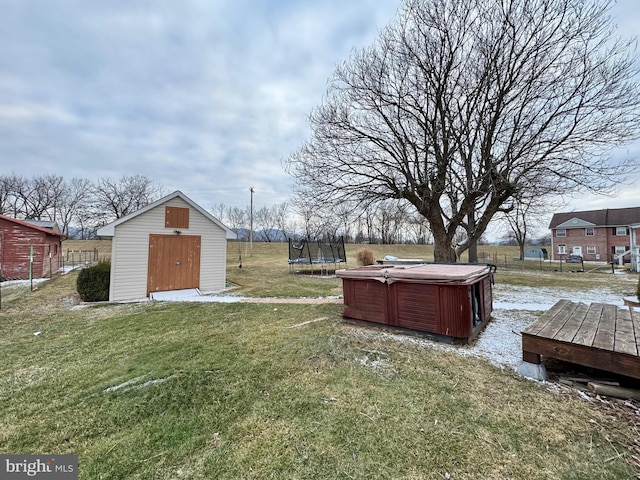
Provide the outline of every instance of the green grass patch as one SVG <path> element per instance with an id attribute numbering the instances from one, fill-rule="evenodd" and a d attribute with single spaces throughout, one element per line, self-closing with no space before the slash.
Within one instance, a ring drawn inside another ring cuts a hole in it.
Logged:
<path id="1" fill-rule="evenodd" d="M 625 460 L 628 451 L 620 439 L 631 434 L 627 423 L 573 396 L 551 393 L 545 386 L 516 378 L 481 361 L 364 333 L 372 327 L 346 324 L 341 320 L 341 305 L 218 303 L 196 304 L 181 303 L 103 304 L 72 310 L 74 273 L 48 283 L 0 310 L 0 352 L 0 450 L 4 453 L 78 453 L 81 479 L 328 478 L 469 478 L 630 479 L 636 474 Z M 331 290 L 312 279 L 289 276 L 281 295 L 298 291 L 298 280 L 313 294 Z M 276 294 L 252 279 L 245 288 L 271 295 Z M 248 270 L 269 269 L 256 254 Z"/>

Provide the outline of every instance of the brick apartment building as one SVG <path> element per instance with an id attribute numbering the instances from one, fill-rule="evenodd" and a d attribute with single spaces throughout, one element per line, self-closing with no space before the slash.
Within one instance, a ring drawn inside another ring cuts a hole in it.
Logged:
<path id="1" fill-rule="evenodd" d="M 631 263 L 633 271 L 638 271 L 638 263 L 640 256 L 640 206 L 631 208 L 610 209 L 574 212 L 558 213 L 554 214 L 549 226 L 552 232 L 552 259 L 564 258 L 568 255 L 581 255 L 585 261 L 621 261 Z"/>

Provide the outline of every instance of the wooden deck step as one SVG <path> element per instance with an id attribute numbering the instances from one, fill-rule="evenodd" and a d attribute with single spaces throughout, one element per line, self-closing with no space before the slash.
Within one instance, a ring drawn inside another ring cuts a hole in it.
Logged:
<path id="1" fill-rule="evenodd" d="M 628 376 L 640 379 L 640 316 L 630 308 L 598 303 L 588 305 L 563 299 L 558 302 L 522 332 L 523 360 L 533 363 L 540 363 L 542 356 L 549 357 Z"/>

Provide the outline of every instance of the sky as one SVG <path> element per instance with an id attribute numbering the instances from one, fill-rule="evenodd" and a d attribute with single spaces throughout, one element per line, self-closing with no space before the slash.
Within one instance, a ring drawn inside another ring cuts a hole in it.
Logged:
<path id="1" fill-rule="evenodd" d="M 323 99 L 329 78 L 338 64 L 347 59 L 352 51 L 371 44 L 381 29 L 396 16 L 399 0 L 136 0 L 2 0 L 0 19 L 0 174 L 34 175 L 57 174 L 68 180 L 76 176 L 94 181 L 101 177 L 119 178 L 124 175 L 145 175 L 170 191 L 179 190 L 207 209 L 219 204 L 247 208 L 253 186 L 255 208 L 288 202 L 295 181 L 283 171 L 282 161 L 309 137 L 308 115 Z M 640 175 L 621 187 L 618 197 L 576 196 L 564 210 L 640 206 Z M 612 11 L 621 35 L 628 38 L 640 32 L 640 0 L 618 0 Z M 640 142 L 616 151 L 615 156 L 640 156 Z"/>

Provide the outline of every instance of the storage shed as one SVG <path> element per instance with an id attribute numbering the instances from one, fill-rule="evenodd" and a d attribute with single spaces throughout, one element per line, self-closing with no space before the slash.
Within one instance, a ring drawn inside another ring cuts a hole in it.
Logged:
<path id="1" fill-rule="evenodd" d="M 338 270 L 335 275 L 343 279 L 344 317 L 408 328 L 465 341 L 473 339 L 489 321 L 492 311 L 492 267 L 487 265 L 457 264 L 420 264 L 403 266 L 371 266 L 348 270 Z"/>
<path id="2" fill-rule="evenodd" d="M 548 260 L 548 253 L 546 248 L 538 247 L 532 247 L 524 250 L 524 259 L 544 260 Z"/>
<path id="3" fill-rule="evenodd" d="M 109 301 L 131 300 L 146 297 L 155 292 L 198 288 L 204 291 L 220 290 L 225 287 L 227 239 L 236 239 L 236 234 L 208 212 L 178 190 L 137 211 L 100 228 L 97 232 L 98 237 L 112 237 L 112 251 Z"/>
<path id="4" fill-rule="evenodd" d="M 30 265 L 32 257 L 32 267 L 31 278 L 45 278 L 58 271 L 62 264 L 62 248 L 61 244 L 63 235 L 58 231 L 33 224 L 27 220 L 21 220 L 2 215 L 0 215 L 0 280 L 28 279 L 30 274 Z"/>

